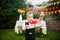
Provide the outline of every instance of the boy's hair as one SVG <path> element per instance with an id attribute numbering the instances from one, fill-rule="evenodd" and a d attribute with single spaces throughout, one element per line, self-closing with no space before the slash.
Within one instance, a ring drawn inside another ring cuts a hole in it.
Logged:
<path id="1" fill-rule="evenodd" d="M 33 5 L 29 5 L 29 8 L 33 7 Z"/>

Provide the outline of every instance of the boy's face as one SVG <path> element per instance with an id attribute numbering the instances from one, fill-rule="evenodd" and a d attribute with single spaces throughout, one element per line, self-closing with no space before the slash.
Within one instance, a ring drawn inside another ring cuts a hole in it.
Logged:
<path id="1" fill-rule="evenodd" d="M 27 20 L 30 20 L 28 21 L 33 20 L 33 14 L 30 14 L 30 12 L 27 16 Z"/>
<path id="2" fill-rule="evenodd" d="M 32 16 L 28 16 L 27 19 L 27 20 L 31 21 L 29 20 L 33 20 L 33 17 Z"/>

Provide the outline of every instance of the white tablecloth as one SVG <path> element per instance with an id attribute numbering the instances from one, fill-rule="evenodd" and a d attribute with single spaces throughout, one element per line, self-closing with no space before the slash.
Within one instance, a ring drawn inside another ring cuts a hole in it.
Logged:
<path id="1" fill-rule="evenodd" d="M 17 21 L 15 26 L 15 30 L 17 33 L 18 29 L 19 25 L 21 27 L 22 25 L 22 30 L 26 30 L 25 22 L 27 22 L 27 20 L 22 20 L 24 21 Z M 42 32 L 46 34 L 46 22 L 45 21 L 41 21 L 35 25 L 37 26 L 35 27 L 39 27 L 43 29 Z M 28 25 L 29 27 L 27 28 L 34 28 L 34 26 L 30 24 Z"/>

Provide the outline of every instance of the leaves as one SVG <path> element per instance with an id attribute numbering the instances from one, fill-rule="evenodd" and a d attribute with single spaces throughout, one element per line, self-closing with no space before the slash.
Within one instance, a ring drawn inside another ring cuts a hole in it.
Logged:
<path id="1" fill-rule="evenodd" d="M 22 7 L 26 7 L 24 3 L 24 0 L 0 0 L 0 21 L 1 25 L 0 23 L 0 28 L 14 28 L 15 24 L 19 17 L 19 15 L 17 11 L 18 9 Z"/>

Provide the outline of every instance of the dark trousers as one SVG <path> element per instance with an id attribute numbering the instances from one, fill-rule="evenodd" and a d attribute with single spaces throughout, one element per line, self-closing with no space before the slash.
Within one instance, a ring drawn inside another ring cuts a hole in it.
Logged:
<path id="1" fill-rule="evenodd" d="M 26 40 L 35 40 L 35 28 L 31 28 L 33 29 L 26 29 Z"/>

